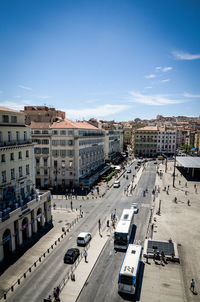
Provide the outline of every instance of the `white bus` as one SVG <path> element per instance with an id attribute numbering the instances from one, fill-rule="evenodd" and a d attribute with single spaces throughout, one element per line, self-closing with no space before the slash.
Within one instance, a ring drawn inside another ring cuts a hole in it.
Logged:
<path id="1" fill-rule="evenodd" d="M 136 282 L 139 269 L 141 256 L 142 250 L 142 246 L 139 245 L 129 244 L 128 248 L 126 253 L 119 273 L 118 286 L 118 291 L 121 292 L 131 294 L 135 294 L 136 286 Z"/>
<path id="2" fill-rule="evenodd" d="M 121 217 L 116 228 L 114 235 L 114 249 L 119 249 L 126 250 L 128 246 L 132 230 L 132 226 L 134 217 L 134 213 L 133 209 L 124 209 L 122 213 Z"/>

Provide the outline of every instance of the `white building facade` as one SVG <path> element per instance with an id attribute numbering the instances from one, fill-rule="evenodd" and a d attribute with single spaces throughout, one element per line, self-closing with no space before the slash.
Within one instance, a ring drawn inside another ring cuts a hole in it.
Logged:
<path id="1" fill-rule="evenodd" d="M 157 148 L 157 152 L 158 156 L 160 154 L 173 155 L 176 149 L 176 130 L 172 130 L 164 128 L 159 128 L 158 131 Z"/>

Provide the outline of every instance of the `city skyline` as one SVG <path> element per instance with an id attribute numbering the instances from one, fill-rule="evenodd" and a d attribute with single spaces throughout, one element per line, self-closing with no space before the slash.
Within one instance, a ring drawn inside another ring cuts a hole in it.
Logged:
<path id="1" fill-rule="evenodd" d="M 16 2 L 8 0 L 0 2 L 0 35 L 1 39 L 0 56 L 1 71 L 0 76 L 0 106 L 21 110 L 25 106 L 39 106 L 46 105 L 66 112 L 66 117 L 73 120 L 93 118 L 118 121 L 131 120 L 138 117 L 142 119 L 156 118 L 157 113 L 166 116 L 199 116 L 200 108 L 200 92 L 199 88 L 200 68 L 200 4 L 195 1 L 169 1 L 163 5 L 160 1 L 94 1 L 29 1 L 21 0 Z"/>

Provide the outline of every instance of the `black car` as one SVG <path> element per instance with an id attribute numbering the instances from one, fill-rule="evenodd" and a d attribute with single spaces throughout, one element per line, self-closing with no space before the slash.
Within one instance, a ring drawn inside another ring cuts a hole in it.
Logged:
<path id="1" fill-rule="evenodd" d="M 80 253 L 79 249 L 75 248 L 70 248 L 72 249 L 68 249 L 64 257 L 64 263 L 71 263 L 73 264 L 76 260 L 79 257 Z"/>

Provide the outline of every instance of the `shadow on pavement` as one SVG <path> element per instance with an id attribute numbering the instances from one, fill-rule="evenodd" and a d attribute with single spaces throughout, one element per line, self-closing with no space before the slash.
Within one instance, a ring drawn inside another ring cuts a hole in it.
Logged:
<path id="1" fill-rule="evenodd" d="M 3 262 L 0 267 L 0 275 L 1 275 L 12 265 L 28 250 L 34 246 L 39 240 L 41 238 L 45 235 L 53 228 L 53 224 L 49 224 L 44 227 L 44 228 L 40 230 L 35 234 L 31 237 L 31 239 L 24 243 L 22 246 L 18 247 L 16 252 L 12 253 L 9 254 Z M 38 258 L 41 256 L 40 254 Z"/>

